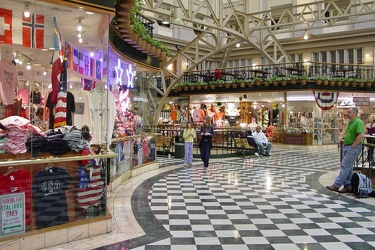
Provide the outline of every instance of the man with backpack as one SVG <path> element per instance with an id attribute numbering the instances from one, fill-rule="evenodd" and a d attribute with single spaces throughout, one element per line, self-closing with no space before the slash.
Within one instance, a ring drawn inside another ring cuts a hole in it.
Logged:
<path id="1" fill-rule="evenodd" d="M 342 151 L 342 160 L 340 166 L 340 170 L 339 174 L 332 185 L 326 186 L 327 189 L 341 193 L 352 193 L 351 183 L 352 171 L 353 166 L 359 155 L 361 151 L 362 147 L 362 143 L 364 136 L 364 122 L 357 117 L 358 113 L 358 109 L 354 107 L 348 109 L 346 114 L 349 119 L 349 122 L 346 129 L 345 134 Z M 340 190 L 339 190 L 342 185 L 345 186 Z"/>

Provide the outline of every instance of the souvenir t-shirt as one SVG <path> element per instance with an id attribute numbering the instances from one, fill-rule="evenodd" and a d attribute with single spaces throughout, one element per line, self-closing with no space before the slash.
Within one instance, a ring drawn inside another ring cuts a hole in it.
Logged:
<path id="1" fill-rule="evenodd" d="M 18 79 L 18 74 L 16 66 L 9 62 L 3 60 L 1 61 L 0 62 L 0 101 L 2 101 L 4 105 L 9 105 L 13 104 L 16 94 L 15 90 L 20 87 L 20 85 Z"/>
<path id="2" fill-rule="evenodd" d="M 31 220 L 30 216 L 32 207 L 31 204 L 31 175 L 29 171 L 21 168 L 13 171 L 6 175 L 5 174 L 0 176 L 0 196 L 8 194 L 20 193 L 25 192 L 25 209 L 26 225 L 31 225 Z"/>
<path id="3" fill-rule="evenodd" d="M 65 222 L 69 221 L 67 204 L 66 197 L 66 191 L 70 182 L 72 181 L 72 178 L 65 169 L 58 167 L 50 167 L 39 171 L 35 176 L 34 175 L 32 186 L 34 201 L 34 208 L 36 216 L 36 222 L 37 228 L 43 228 L 61 224 Z"/>

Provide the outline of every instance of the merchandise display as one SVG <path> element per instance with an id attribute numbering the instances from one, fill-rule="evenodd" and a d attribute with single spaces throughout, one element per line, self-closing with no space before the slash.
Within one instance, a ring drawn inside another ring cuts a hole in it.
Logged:
<path id="1" fill-rule="evenodd" d="M 33 178 L 32 186 L 34 201 L 34 207 L 36 215 L 36 220 L 37 228 L 42 228 L 62 224 L 69 221 L 67 201 L 65 192 L 68 188 L 68 186 L 73 180 L 69 173 L 63 168 L 55 166 L 51 166 L 39 171 Z"/>

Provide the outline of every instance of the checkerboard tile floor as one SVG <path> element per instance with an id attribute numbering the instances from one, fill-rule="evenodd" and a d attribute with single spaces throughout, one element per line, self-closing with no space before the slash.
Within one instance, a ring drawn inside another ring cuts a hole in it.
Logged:
<path id="1" fill-rule="evenodd" d="M 209 168 L 205 171 L 199 159 L 194 159 L 193 167 L 184 167 L 182 159 L 169 158 L 159 159 L 161 166 L 180 163 L 181 167 L 155 176 L 142 183 L 135 191 L 132 197 L 132 207 L 138 222 L 145 231 L 146 235 L 134 239 L 103 247 L 101 249 L 203 249 L 330 249 L 338 250 L 347 249 L 375 249 L 375 207 L 327 190 L 318 183 L 319 176 L 328 171 L 337 169 L 339 165 L 339 156 L 337 151 L 274 151 L 271 157 L 215 159 L 211 160 Z"/>

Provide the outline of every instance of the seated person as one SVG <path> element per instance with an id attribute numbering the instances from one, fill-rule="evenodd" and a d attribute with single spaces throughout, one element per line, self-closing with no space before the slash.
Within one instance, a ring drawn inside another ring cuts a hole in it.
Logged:
<path id="1" fill-rule="evenodd" d="M 268 140 L 264 133 L 262 131 L 260 126 L 257 126 L 255 131 L 252 134 L 253 138 L 254 136 L 255 141 L 258 146 L 260 150 L 260 154 L 264 156 L 270 156 L 269 153 L 272 147 L 272 145 Z"/>

